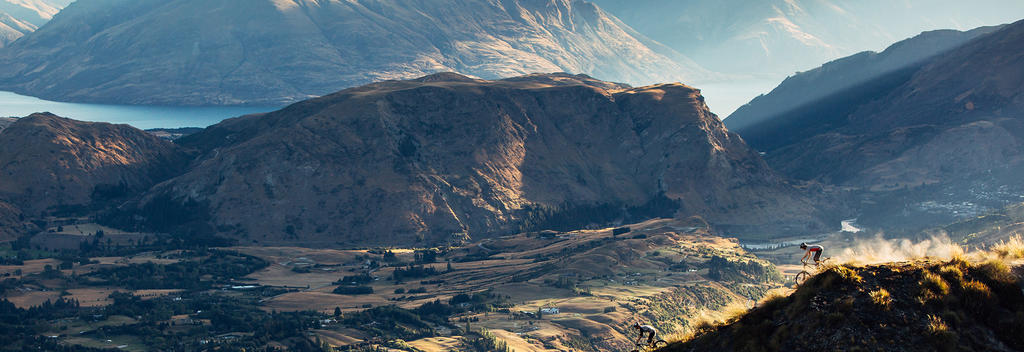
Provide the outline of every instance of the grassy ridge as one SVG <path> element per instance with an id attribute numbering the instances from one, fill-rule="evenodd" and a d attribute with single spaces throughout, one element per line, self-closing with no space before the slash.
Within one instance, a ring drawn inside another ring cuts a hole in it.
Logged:
<path id="1" fill-rule="evenodd" d="M 801 286 L 792 295 L 776 297 L 725 325 L 706 328 L 692 340 L 672 344 L 661 351 L 695 351 L 718 350 L 753 351 L 889 350 L 910 351 L 995 350 L 1024 350 L 1024 336 L 1021 329 L 1024 324 L 1024 297 L 1017 277 L 1003 261 L 992 260 L 979 264 L 971 264 L 961 258 L 946 262 L 927 261 L 860 267 L 834 265 Z"/>

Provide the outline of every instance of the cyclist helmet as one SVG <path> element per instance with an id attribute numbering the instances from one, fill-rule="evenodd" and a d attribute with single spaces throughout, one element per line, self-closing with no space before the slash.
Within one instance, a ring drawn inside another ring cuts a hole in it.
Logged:
<path id="1" fill-rule="evenodd" d="M 637 322 L 633 324 L 633 327 L 635 328 L 639 328 L 642 326 Z"/>
<path id="2" fill-rule="evenodd" d="M 801 249 L 805 249 L 807 248 L 807 244 L 805 243 L 801 243 L 800 246 Z"/>

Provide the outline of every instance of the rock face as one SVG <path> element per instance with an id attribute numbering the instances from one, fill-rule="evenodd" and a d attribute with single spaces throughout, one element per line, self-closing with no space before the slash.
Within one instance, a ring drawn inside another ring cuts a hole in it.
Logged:
<path id="1" fill-rule="evenodd" d="M 767 152 L 766 159 L 776 170 L 798 179 L 815 180 L 873 191 L 921 190 L 916 195 L 964 193 L 956 202 L 996 202 L 987 206 L 1001 206 L 1001 202 L 1017 199 L 1024 190 L 1019 174 L 1024 158 L 1024 125 L 1021 120 L 1024 112 L 1024 22 L 1018 22 L 993 33 L 981 36 L 953 50 L 923 62 L 793 109 L 759 125 L 740 130 L 755 148 Z M 911 199 L 902 199 L 899 211 L 904 213 L 914 207 Z M 975 214 L 976 211 L 953 211 L 961 216 Z"/>
<path id="2" fill-rule="evenodd" d="M 934 56 L 955 48 L 979 36 L 997 31 L 1000 27 L 983 27 L 969 31 L 942 30 L 926 32 L 912 38 L 901 41 L 891 46 L 881 53 L 871 52 L 864 52 L 827 63 L 818 68 L 789 77 L 770 93 L 756 98 L 733 113 L 723 121 L 729 129 L 744 136 L 752 146 L 761 147 L 758 132 L 759 122 L 785 118 L 785 114 L 796 108 L 818 101 L 842 91 L 848 90 L 901 70 L 912 69 Z"/>
<path id="3" fill-rule="evenodd" d="M 55 100 L 141 104 L 201 105 L 216 104 L 284 104 L 374 81 L 417 77 L 434 72 L 455 71 L 486 78 L 506 77 L 536 72 L 564 72 L 586 73 L 613 80 L 639 83 L 692 79 L 705 71 L 675 52 L 646 39 L 590 3 L 576 0 L 456 0 L 428 1 L 364 0 L 261 0 L 246 2 L 244 7 L 234 0 L 84 0 L 73 3 L 43 28 L 0 53 L 0 64 L 7 68 L 0 73 L 0 88 Z"/>
<path id="4" fill-rule="evenodd" d="M 758 1 L 736 0 L 647 0 L 643 1 L 593 0 L 600 6 L 640 32 L 695 60 L 708 69 L 731 74 L 748 74 L 787 75 L 815 67 L 824 62 L 866 50 L 875 50 L 923 31 L 947 28 L 964 29 L 1008 23 L 1024 17 L 1024 3 L 1014 0 L 983 0 L 968 2 L 953 0 L 936 0 L 925 2 L 874 0 L 850 1 L 804 0 L 768 0 Z"/>
<path id="5" fill-rule="evenodd" d="M 18 119 L 0 132 L 0 201 L 7 202 L 1 207 L 4 213 L 18 214 L 22 212 L 33 217 L 70 207 L 83 206 L 102 199 L 121 197 L 143 191 L 182 168 L 189 159 L 174 145 L 130 126 L 75 121 L 43 113 Z M 0 213 L 0 218 L 8 218 Z"/>
<path id="6" fill-rule="evenodd" d="M 447 240 L 452 233 L 467 232 L 474 237 L 511 231 L 541 213 L 539 209 L 575 211 L 582 209 L 634 209 L 666 198 L 679 204 L 677 215 L 701 215 L 713 223 L 739 232 L 818 231 L 828 228 L 813 203 L 773 174 L 752 150 L 708 111 L 698 90 L 676 83 L 635 88 L 567 74 L 535 75 L 497 81 L 478 80 L 454 74 L 438 74 L 414 80 L 376 83 L 295 104 L 277 112 L 228 120 L 178 142 L 205 152 L 188 173 L 154 187 L 139 208 L 154 211 L 175 202 L 191 204 L 188 213 L 201 210 L 220 233 L 261 243 L 291 243 L 345 245 L 429 243 Z"/>

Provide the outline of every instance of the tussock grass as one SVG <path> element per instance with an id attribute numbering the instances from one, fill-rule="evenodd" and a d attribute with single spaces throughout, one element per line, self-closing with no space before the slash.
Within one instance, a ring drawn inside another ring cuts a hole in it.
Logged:
<path id="1" fill-rule="evenodd" d="M 977 269 L 985 278 L 995 282 L 1003 283 L 1007 283 L 1007 284 L 1016 282 L 1016 278 L 1012 273 L 1010 268 L 1003 260 L 990 260 L 976 267 Z"/>
<path id="2" fill-rule="evenodd" d="M 922 304 L 928 302 L 941 300 L 950 293 L 950 288 L 948 283 L 939 275 L 925 270 L 919 282 L 919 285 L 921 290 L 918 295 L 918 299 Z"/>
<path id="3" fill-rule="evenodd" d="M 893 300 L 889 291 L 883 288 L 882 288 L 868 292 L 872 302 L 877 306 L 883 310 L 889 311 L 892 307 Z"/>
<path id="4" fill-rule="evenodd" d="M 1001 241 L 990 248 L 991 252 L 1003 259 L 1020 259 L 1024 258 L 1024 239 L 1022 239 L 1021 235 L 1018 234 L 1011 237 L 1005 241 Z"/>

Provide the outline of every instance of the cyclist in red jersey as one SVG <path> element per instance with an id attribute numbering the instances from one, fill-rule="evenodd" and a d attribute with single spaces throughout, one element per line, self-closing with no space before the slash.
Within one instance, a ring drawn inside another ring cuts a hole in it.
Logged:
<path id="1" fill-rule="evenodd" d="M 800 248 L 806 251 L 804 255 L 801 259 L 801 263 L 802 262 L 810 257 L 813 251 L 813 259 L 817 266 L 820 262 L 820 258 L 824 249 L 821 245 L 809 245 L 805 243 L 801 243 Z"/>

